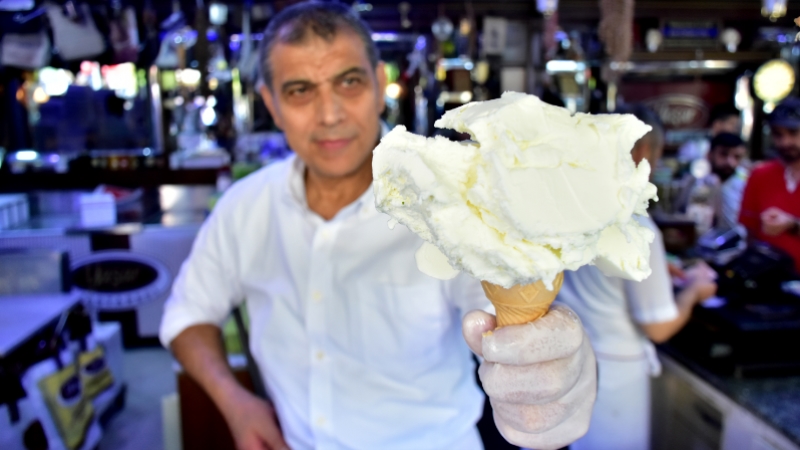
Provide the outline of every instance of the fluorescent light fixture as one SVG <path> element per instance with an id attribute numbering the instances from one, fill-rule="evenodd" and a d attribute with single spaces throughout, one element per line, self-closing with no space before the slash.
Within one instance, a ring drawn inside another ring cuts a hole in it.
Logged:
<path id="1" fill-rule="evenodd" d="M 461 57 L 457 58 L 443 58 L 438 61 L 438 66 L 446 71 L 454 69 L 471 70 L 474 66 L 473 61 L 468 58 Z"/>
<path id="2" fill-rule="evenodd" d="M 398 33 L 388 32 L 373 32 L 371 36 L 374 42 L 397 42 L 399 39 Z"/>
<path id="3" fill-rule="evenodd" d="M 34 161 L 38 159 L 39 153 L 33 150 L 22 150 L 16 152 L 15 156 L 14 156 L 17 161 Z"/>
<path id="4" fill-rule="evenodd" d="M 549 72 L 576 72 L 585 70 L 585 63 L 580 61 L 568 60 L 551 60 L 546 63 L 546 70 Z"/>

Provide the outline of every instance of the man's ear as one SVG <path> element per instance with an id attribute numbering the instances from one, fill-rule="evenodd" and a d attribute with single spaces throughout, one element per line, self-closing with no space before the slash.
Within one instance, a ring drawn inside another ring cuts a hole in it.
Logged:
<path id="1" fill-rule="evenodd" d="M 385 109 L 385 91 L 387 84 L 387 78 L 384 61 L 379 61 L 375 68 L 376 77 L 377 81 L 378 93 L 378 100 L 379 114 L 383 113 Z"/>
<path id="2" fill-rule="evenodd" d="M 266 84 L 262 82 L 259 88 L 260 94 L 275 124 L 279 129 L 283 129 L 281 117 L 276 103 L 274 97 L 273 93 Z"/>

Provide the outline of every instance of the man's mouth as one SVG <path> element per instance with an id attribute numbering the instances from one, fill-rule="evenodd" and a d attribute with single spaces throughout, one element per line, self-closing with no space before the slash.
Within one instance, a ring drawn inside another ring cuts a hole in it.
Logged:
<path id="1" fill-rule="evenodd" d="M 789 163 L 793 163 L 798 160 L 800 160 L 800 149 L 794 148 L 778 148 L 777 150 L 780 158 L 784 160 L 784 162 Z"/>
<path id="2" fill-rule="evenodd" d="M 341 138 L 337 139 L 319 139 L 314 141 L 322 150 L 329 151 L 335 151 L 340 150 L 345 147 L 351 143 L 353 139 L 347 138 Z"/>

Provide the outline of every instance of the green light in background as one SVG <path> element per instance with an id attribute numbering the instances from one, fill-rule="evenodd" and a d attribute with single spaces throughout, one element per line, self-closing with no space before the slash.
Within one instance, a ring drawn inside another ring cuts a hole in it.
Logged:
<path id="1" fill-rule="evenodd" d="M 170 70 L 165 70 L 161 72 L 161 86 L 164 91 L 171 91 L 177 89 L 177 79 L 174 71 Z"/>
<path id="2" fill-rule="evenodd" d="M 387 78 L 387 82 L 390 83 L 396 82 L 400 75 L 400 71 L 398 65 L 395 63 L 386 63 L 384 66 Z"/>

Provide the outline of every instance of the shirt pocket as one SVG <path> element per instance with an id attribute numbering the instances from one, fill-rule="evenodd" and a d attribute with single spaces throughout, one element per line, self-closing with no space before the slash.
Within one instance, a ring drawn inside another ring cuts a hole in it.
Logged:
<path id="1" fill-rule="evenodd" d="M 453 325 L 453 310 L 444 296 L 438 284 L 396 285 L 375 283 L 361 285 L 359 291 L 359 305 L 362 347 L 364 351 L 364 362 L 380 370 L 393 370 L 399 367 L 426 366 L 441 359 L 446 335 Z"/>

